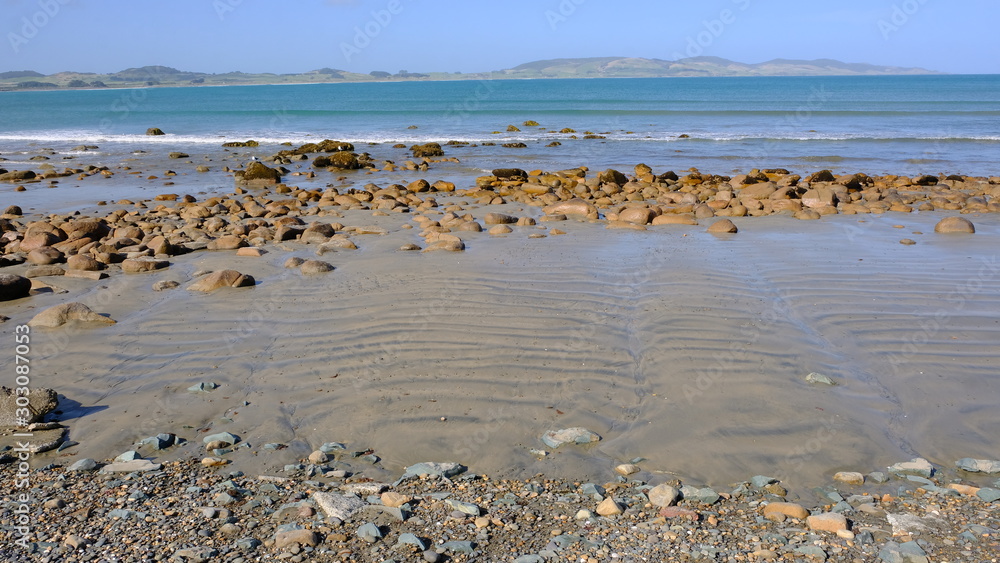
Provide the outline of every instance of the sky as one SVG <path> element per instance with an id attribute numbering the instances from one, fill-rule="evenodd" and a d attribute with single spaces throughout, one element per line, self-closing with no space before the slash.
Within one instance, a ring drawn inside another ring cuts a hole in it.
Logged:
<path id="1" fill-rule="evenodd" d="M 1000 17 L 1000 2 L 993 0 L 847 0 L 817 2 L 797 0 L 431 0 L 209 0 L 0 0 L 0 70 L 33 70 L 47 74 L 63 71 L 110 73 L 132 67 L 162 65 L 193 72 L 294 73 L 326 68 L 366 73 L 376 70 L 391 72 L 478 72 L 504 69 L 541 59 L 612 56 L 644 57 L 672 60 L 689 56 L 715 56 L 752 64 L 778 58 L 807 59 L 823 58 L 960 73 L 1000 74 L 1000 36 L 994 29 Z"/>

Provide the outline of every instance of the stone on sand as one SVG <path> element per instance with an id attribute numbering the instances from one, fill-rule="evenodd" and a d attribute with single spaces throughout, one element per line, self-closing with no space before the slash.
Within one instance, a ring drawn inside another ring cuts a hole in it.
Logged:
<path id="1" fill-rule="evenodd" d="M 117 323 L 113 319 L 96 313 L 83 303 L 73 302 L 54 306 L 39 313 L 27 323 L 30 326 L 52 328 L 60 327 L 72 321 L 77 321 L 83 323 L 112 324 Z"/>
<path id="2" fill-rule="evenodd" d="M 557 448 L 562 445 L 567 443 L 580 444 L 587 444 L 600 441 L 601 437 L 593 432 L 581 427 L 574 427 L 565 429 L 549 431 L 544 434 L 541 439 L 543 443 L 552 448 Z"/>
<path id="3" fill-rule="evenodd" d="M 552 204 L 543 208 L 543 212 L 548 215 L 559 214 L 581 216 L 592 218 L 598 218 L 598 210 L 593 204 L 585 200 L 577 198 L 566 201 Z"/>
<path id="4" fill-rule="evenodd" d="M 28 296 L 32 287 L 29 279 L 18 275 L 10 274 L 0 274 L 0 301 L 6 301 L 23 298 Z"/>
<path id="5" fill-rule="evenodd" d="M 39 421 L 47 414 L 58 407 L 58 396 L 54 390 L 46 388 L 32 388 L 30 393 L 27 397 L 28 401 L 27 407 L 17 405 L 18 396 L 13 389 L 6 387 L 0 387 L 0 427 L 25 426 Z M 18 408 L 27 408 L 29 412 L 28 418 L 20 422 L 15 415 Z"/>
<path id="6" fill-rule="evenodd" d="M 305 275 L 315 275 L 330 272 L 335 269 L 333 265 L 327 262 L 318 260 L 305 260 L 299 267 L 300 271 Z"/>
<path id="7" fill-rule="evenodd" d="M 667 507 L 676 503 L 680 498 L 680 491 L 676 488 L 667 484 L 662 484 L 654 487 L 647 492 L 647 496 L 651 504 L 658 507 Z"/>
<path id="8" fill-rule="evenodd" d="M 203 278 L 190 285 L 187 289 L 193 291 L 210 292 L 220 288 L 232 288 L 253 286 L 255 282 L 254 278 L 249 275 L 241 273 L 235 270 L 222 270 L 205 275 Z"/>
<path id="9" fill-rule="evenodd" d="M 800 520 L 804 520 L 809 517 L 809 511 L 804 507 L 796 503 L 778 502 L 771 502 L 763 509 L 763 515 L 766 519 L 774 521 L 782 521 L 788 517 Z"/>
<path id="10" fill-rule="evenodd" d="M 608 497 L 597 506 L 596 513 L 602 516 L 610 516 L 623 514 L 624 510 L 623 507 L 612 498 Z"/>
<path id="11" fill-rule="evenodd" d="M 975 230 L 973 223 L 966 219 L 961 217 L 947 217 L 938 222 L 935 227 L 935 232 L 940 233 L 951 233 L 974 234 Z"/>
<path id="12" fill-rule="evenodd" d="M 710 233 L 738 233 L 738 228 L 730 219 L 722 219 L 712 224 L 706 231 Z"/>
<path id="13" fill-rule="evenodd" d="M 121 265 L 123 272 L 128 273 L 143 273 L 163 269 L 169 267 L 169 261 L 150 257 L 142 257 L 140 258 L 132 258 L 124 260 Z"/>

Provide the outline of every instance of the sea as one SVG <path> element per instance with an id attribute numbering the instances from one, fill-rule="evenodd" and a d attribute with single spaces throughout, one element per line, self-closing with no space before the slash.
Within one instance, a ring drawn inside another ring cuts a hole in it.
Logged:
<path id="1" fill-rule="evenodd" d="M 388 158 L 386 144 L 462 141 L 476 145 L 447 150 L 473 173 L 503 166 L 551 170 L 582 166 L 630 170 L 637 163 L 649 164 L 655 171 L 696 169 L 715 174 L 730 174 L 753 169 L 784 168 L 803 174 L 826 168 L 838 173 L 1000 175 L 1000 75 L 933 75 L 921 76 L 718 77 L 628 79 L 564 79 L 401 82 L 0 92 L 0 167 L 13 170 L 38 165 L 29 159 L 43 149 L 64 153 L 82 145 L 98 146 L 87 158 L 118 165 L 132 152 L 174 150 L 209 154 L 228 141 L 256 140 L 262 144 L 254 155 L 274 154 L 285 143 L 297 144 L 324 139 L 349 141 L 378 158 Z M 160 138 L 144 135 L 151 126 L 168 133 Z M 507 148 L 509 143 L 524 143 L 527 148 Z M 395 151 L 393 159 L 405 158 L 405 152 Z"/>

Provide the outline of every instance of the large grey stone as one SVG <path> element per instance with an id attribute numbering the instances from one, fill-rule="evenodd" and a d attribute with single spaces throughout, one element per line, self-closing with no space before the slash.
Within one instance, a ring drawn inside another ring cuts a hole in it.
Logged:
<path id="1" fill-rule="evenodd" d="M 366 503 L 356 496 L 350 495 L 351 496 L 320 492 L 314 492 L 311 497 L 316 504 L 320 507 L 329 518 L 336 518 L 342 521 L 350 520 L 352 516 L 365 507 Z"/>
<path id="2" fill-rule="evenodd" d="M 47 414 L 58 407 L 58 396 L 54 390 L 45 388 L 32 388 L 27 396 L 28 400 L 28 407 L 19 407 L 16 403 L 18 396 L 14 388 L 0 387 L 0 427 L 26 426 L 39 421 Z M 30 414 L 23 420 L 18 420 L 18 408 L 27 408 Z"/>

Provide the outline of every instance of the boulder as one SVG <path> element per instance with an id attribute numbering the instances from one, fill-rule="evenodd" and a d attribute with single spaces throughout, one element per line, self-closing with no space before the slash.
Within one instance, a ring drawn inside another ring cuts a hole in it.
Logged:
<path id="1" fill-rule="evenodd" d="M 714 223 L 708 228 L 707 232 L 712 233 L 738 233 L 738 228 L 730 219 L 723 219 Z"/>
<path id="2" fill-rule="evenodd" d="M 690 215 L 684 214 L 666 214 L 655 217 L 652 221 L 652 225 L 656 226 L 663 225 L 698 225 L 698 221 Z"/>
<path id="3" fill-rule="evenodd" d="M 123 272 L 128 273 L 142 273 L 167 268 L 170 263 L 166 260 L 158 259 L 150 257 L 143 257 L 139 258 L 127 259 L 123 261 L 121 265 Z"/>
<path id="4" fill-rule="evenodd" d="M 75 321 L 82 323 L 111 324 L 117 323 L 113 319 L 96 313 L 83 303 L 73 302 L 54 306 L 39 313 L 28 322 L 29 326 L 37 327 L 54 328 L 62 326 L 70 322 Z"/>
<path id="5" fill-rule="evenodd" d="M 357 156 L 350 152 L 346 151 L 334 152 L 330 157 L 328 157 L 329 162 L 328 167 L 347 170 L 353 170 L 361 168 L 361 165 Z"/>
<path id="6" fill-rule="evenodd" d="M 235 172 L 235 180 L 237 184 L 244 185 L 250 187 L 270 186 L 278 184 L 281 179 L 281 173 L 276 169 L 270 168 L 258 161 L 254 161 L 249 164 L 245 170 Z"/>
<path id="7" fill-rule="evenodd" d="M 500 213 L 487 213 L 484 218 L 484 224 L 489 225 L 512 224 L 517 223 L 518 218 L 513 216 Z"/>
<path id="8" fill-rule="evenodd" d="M 147 129 L 145 134 L 148 136 L 161 136 L 166 134 L 159 128 L 153 127 L 154 128 L 149 128 Z"/>
<path id="9" fill-rule="evenodd" d="M 64 257 L 62 252 L 50 246 L 44 246 L 33 249 L 28 253 L 26 259 L 29 263 L 37 265 L 50 265 L 62 261 Z"/>
<path id="10" fill-rule="evenodd" d="M 22 171 L 12 171 L 0 174 L 0 181 L 6 181 L 13 182 L 26 180 L 30 180 L 36 178 L 35 172 L 30 170 L 24 170 Z"/>
<path id="11" fill-rule="evenodd" d="M 616 184 L 623 187 L 629 181 L 625 174 L 613 169 L 609 169 L 597 175 L 599 180 L 602 184 Z"/>
<path id="12" fill-rule="evenodd" d="M 305 260 L 299 267 L 300 271 L 305 275 L 313 275 L 330 272 L 335 269 L 333 265 L 327 262 L 318 260 Z"/>
<path id="13" fill-rule="evenodd" d="M 975 233 L 975 228 L 972 222 L 962 217 L 947 217 L 938 222 L 935 228 L 935 232 L 940 233 L 950 233 L 973 234 Z"/>
<path id="14" fill-rule="evenodd" d="M 417 144 L 410 147 L 414 158 L 443 156 L 444 152 L 440 144 L 436 143 L 426 143 L 424 144 Z"/>
<path id="15" fill-rule="evenodd" d="M 10 301 L 28 296 L 31 291 L 31 281 L 30 279 L 12 274 L 0 274 L 0 301 Z"/>
<path id="16" fill-rule="evenodd" d="M 230 235 L 224 235 L 209 242 L 207 246 L 207 250 L 237 250 L 249 246 L 249 244 L 244 238 L 237 235 L 228 234 Z"/>
<path id="17" fill-rule="evenodd" d="M 598 216 L 598 210 L 593 204 L 585 200 L 579 198 L 575 198 L 569 200 L 552 204 L 543 208 L 543 212 L 548 215 L 562 214 L 569 215 L 583 216 L 596 219 Z"/>
<path id="18" fill-rule="evenodd" d="M 58 405 L 58 396 L 54 390 L 43 388 L 32 388 L 28 397 L 28 407 L 20 407 L 16 404 L 18 397 L 14 389 L 6 387 L 0 387 L 0 427 L 26 426 L 40 421 L 48 413 L 56 409 Z M 27 408 L 29 412 L 28 416 L 22 420 L 18 420 L 16 416 L 16 408 Z"/>
<path id="19" fill-rule="evenodd" d="M 103 269 L 103 265 L 91 256 L 82 254 L 76 254 L 67 258 L 67 266 L 69 270 L 86 271 L 98 271 Z"/>
<path id="20" fill-rule="evenodd" d="M 654 211 L 647 207 L 630 207 L 623 210 L 618 214 L 618 220 L 641 225 L 647 225 L 654 219 L 656 215 Z"/>
<path id="21" fill-rule="evenodd" d="M 527 172 L 518 168 L 504 168 L 502 169 L 498 169 L 492 170 L 492 175 L 501 180 L 527 180 L 528 176 Z"/>
<path id="22" fill-rule="evenodd" d="M 186 288 L 192 291 L 210 292 L 220 288 L 232 287 L 233 288 L 255 286 L 255 281 L 253 277 L 234 270 L 224 270 L 208 274 Z"/>

